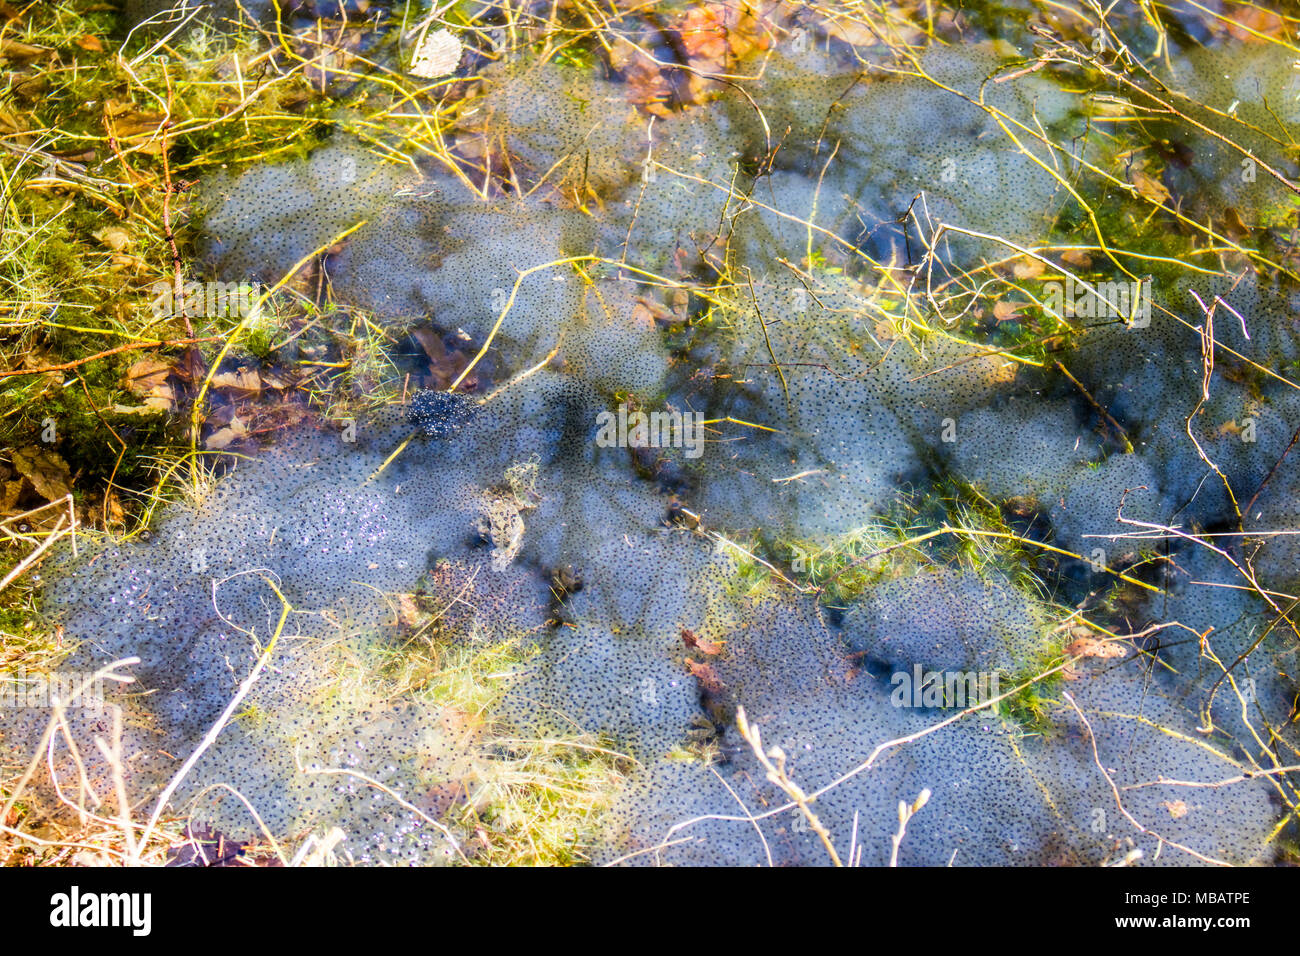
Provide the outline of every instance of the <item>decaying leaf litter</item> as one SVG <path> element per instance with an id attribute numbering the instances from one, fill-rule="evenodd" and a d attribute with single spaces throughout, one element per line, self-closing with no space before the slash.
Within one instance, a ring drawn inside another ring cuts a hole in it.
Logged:
<path id="1" fill-rule="evenodd" d="M 167 15 L 168 4 L 6 6 L 5 209 L 5 664 L 9 687 L 112 666 L 108 706 L 5 710 L 5 849 L 14 862 L 162 860 L 217 837 L 279 862 L 1270 863 L 1294 854 L 1296 501 L 1295 158 L 1295 20 L 1244 6 L 1014 7 L 958 16 L 908 4 L 457 7 L 248 3 Z M 703 444 L 598 438 L 600 421 L 619 410 L 702 421 Z M 926 671 L 996 675 L 999 694 L 963 707 L 933 685 L 900 704 L 899 678 Z"/>

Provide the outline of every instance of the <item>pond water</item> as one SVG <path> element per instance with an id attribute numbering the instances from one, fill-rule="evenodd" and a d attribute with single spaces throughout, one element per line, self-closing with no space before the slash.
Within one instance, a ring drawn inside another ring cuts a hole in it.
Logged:
<path id="1" fill-rule="evenodd" d="M 595 862 L 820 864 L 832 855 L 736 725 L 740 708 L 827 831 L 840 856 L 887 864 L 900 803 L 931 793 L 910 823 L 897 860 L 908 865 L 1101 864 L 1141 851 L 1142 864 L 1273 863 L 1294 838 L 1296 733 L 1300 498 L 1296 227 L 1297 50 L 1265 21 L 1238 29 L 1178 4 L 1154 25 L 1136 9 L 1106 22 L 1052 18 L 1026 3 L 930 27 L 850 29 L 804 11 L 774 11 L 765 27 L 731 23 L 726 57 L 709 62 L 691 33 L 634 17 L 609 32 L 678 55 L 655 74 L 594 42 L 549 58 L 523 40 L 500 52 L 468 32 L 455 95 L 466 99 L 437 154 L 396 162 L 410 129 L 337 134 L 293 158 L 204 173 L 189 229 L 208 280 L 274 284 L 303 260 L 320 259 L 333 310 L 484 357 L 460 401 L 429 391 L 338 426 L 301 425 L 250 449 L 202 501 L 171 506 L 144 541 L 99 542 L 47 569 L 47 598 L 84 670 L 133 654 L 138 683 L 121 694 L 140 799 L 156 793 L 239 694 L 239 712 L 188 774 L 171 805 L 230 836 L 295 839 L 339 825 L 355 861 L 433 863 L 462 858 L 472 835 L 462 809 L 521 741 L 581 733 L 631 760 L 580 843 Z M 394 687 L 390 672 L 426 642 L 519 651 L 472 722 L 436 694 Z M 349 12 L 375 32 L 375 71 L 400 69 L 418 19 L 394 4 L 362 3 Z M 288 28 L 322 15 L 321 4 L 289 4 Z M 77 713 L 73 723 L 88 736 L 103 716 Z"/>

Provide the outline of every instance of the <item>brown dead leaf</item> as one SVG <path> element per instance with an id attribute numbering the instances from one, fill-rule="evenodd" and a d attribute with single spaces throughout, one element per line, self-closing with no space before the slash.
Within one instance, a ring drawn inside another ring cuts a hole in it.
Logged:
<path id="1" fill-rule="evenodd" d="M 1106 641 L 1090 636 L 1082 636 L 1077 638 L 1067 646 L 1066 651 L 1070 655 L 1090 658 L 1105 659 L 1111 659 L 1124 656 L 1128 653 L 1125 647 L 1118 642 Z"/>
<path id="2" fill-rule="evenodd" d="M 21 62 L 35 59 L 53 52 L 48 48 L 28 44 L 6 37 L 0 37 L 0 57 Z"/>
<path id="3" fill-rule="evenodd" d="M 705 694 L 711 697 L 719 697 L 725 689 L 725 685 L 718 676 L 711 664 L 686 659 L 685 664 L 689 673 L 699 681 Z"/>
<path id="4" fill-rule="evenodd" d="M 0 515 L 9 515 L 17 513 L 17 503 L 21 497 L 26 482 L 21 477 L 13 480 L 0 481 Z"/>
<path id="5" fill-rule="evenodd" d="M 1158 178 L 1153 177 L 1143 170 L 1135 168 L 1132 172 L 1132 179 L 1138 193 L 1154 203 L 1165 205 L 1171 198 L 1171 193 Z"/>
<path id="6" fill-rule="evenodd" d="M 1000 300 L 995 303 L 993 310 L 995 321 L 999 323 L 1016 319 L 1026 304 L 1014 302 L 1007 300 Z"/>
<path id="7" fill-rule="evenodd" d="M 694 67 L 710 71 L 720 71 L 731 52 L 726 21 L 728 12 L 724 4 L 705 4 L 693 7 L 686 13 L 679 27 L 683 47 Z"/>
<path id="8" fill-rule="evenodd" d="M 230 424 L 217 430 L 205 440 L 205 447 L 209 450 L 223 450 L 232 444 L 248 437 L 248 431 L 245 425 L 237 418 L 232 418 Z"/>
<path id="9" fill-rule="evenodd" d="M 125 512 L 119 497 L 110 491 L 106 496 L 105 505 L 103 512 L 103 516 L 106 522 L 110 524 L 122 524 L 125 520 Z"/>
<path id="10" fill-rule="evenodd" d="M 1064 251 L 1061 255 L 1061 261 L 1065 264 L 1075 268 L 1084 270 L 1091 269 L 1093 262 L 1092 258 L 1088 252 L 1084 250 L 1071 250 Z"/>
<path id="11" fill-rule="evenodd" d="M 1214 438 L 1236 437 L 1241 435 L 1243 427 L 1233 420 L 1230 420 L 1220 425 L 1214 433 Z"/>
<path id="12" fill-rule="evenodd" d="M 687 648 L 698 650 L 705 655 L 716 656 L 722 652 L 724 642 L 713 642 L 702 639 L 689 629 L 681 628 L 681 637 Z"/>
<path id="13" fill-rule="evenodd" d="M 654 297 L 640 295 L 636 298 L 630 318 L 630 322 L 634 327 L 647 330 L 655 327 L 656 323 L 666 325 L 672 325 L 686 320 L 688 297 L 677 297 L 674 293 L 685 290 L 672 290 L 667 297 L 669 301 L 665 304 Z"/>
<path id="14" fill-rule="evenodd" d="M 127 371 L 124 384 L 129 391 L 144 400 L 143 407 L 134 413 L 142 413 L 148 411 L 170 411 L 174 409 L 177 397 L 169 379 L 172 369 L 170 365 L 156 358 L 146 357 L 135 362 Z"/>
<path id="15" fill-rule="evenodd" d="M 841 40 L 856 47 L 870 47 L 876 45 L 879 41 L 877 33 L 868 22 L 846 18 L 828 19 L 825 23 L 825 29 L 828 35 Z M 910 39 L 904 42 L 912 42 Z"/>
<path id="16" fill-rule="evenodd" d="M 649 307 L 639 300 L 634 306 L 630 318 L 630 323 L 634 328 L 643 329 L 650 329 L 654 327 L 654 316 Z"/>
<path id="17" fill-rule="evenodd" d="M 612 66 L 624 75 L 628 101 L 654 115 L 666 117 L 672 115 L 667 103 L 672 97 L 672 86 L 657 64 L 628 40 L 622 37 L 615 37 L 609 51 Z"/>
<path id="18" fill-rule="evenodd" d="M 447 389 L 466 367 L 470 360 L 469 356 L 459 350 L 447 350 L 442 337 L 430 328 L 414 328 L 411 333 L 428 357 L 430 364 L 430 379 L 429 386 L 441 390 Z"/>
<path id="19" fill-rule="evenodd" d="M 1229 207 L 1224 210 L 1223 221 L 1224 232 L 1227 236 L 1235 241 L 1241 241 L 1249 237 L 1250 229 L 1239 211 L 1234 207 Z"/>
<path id="20" fill-rule="evenodd" d="M 259 395 L 262 390 L 262 382 L 258 371 L 241 367 L 233 372 L 226 372 L 215 375 L 212 379 L 212 387 L 218 389 L 234 392 L 240 397 L 249 397 Z"/>
<path id="21" fill-rule="evenodd" d="M 146 357 L 134 362 L 127 371 L 124 383 L 125 387 L 134 394 L 143 397 L 150 394 L 159 387 L 165 385 L 172 368 L 169 364 L 156 358 Z"/>
<path id="22" fill-rule="evenodd" d="M 1262 6 L 1237 8 L 1228 15 L 1220 14 L 1215 16 L 1214 25 L 1215 29 L 1223 29 L 1231 38 L 1248 43 L 1264 43 L 1271 42 L 1270 38 L 1288 40 L 1287 21 L 1283 16 Z"/>
<path id="23" fill-rule="evenodd" d="M 1021 280 L 1040 277 L 1045 271 L 1045 266 L 1042 261 L 1022 257 L 1016 260 L 1013 267 L 1013 273 L 1016 278 Z"/>
<path id="24" fill-rule="evenodd" d="M 69 466 L 57 453 L 51 449 L 32 446 L 11 452 L 11 458 L 16 471 L 28 479 L 37 492 L 48 501 L 55 501 L 71 493 L 71 478 Z"/>
<path id="25" fill-rule="evenodd" d="M 108 135 L 147 154 L 156 155 L 161 153 L 164 137 L 159 133 L 167 119 L 162 113 L 138 111 L 133 105 L 110 99 L 104 104 L 103 119 Z"/>
<path id="26" fill-rule="evenodd" d="M 101 41 L 96 37 L 90 34 L 84 34 L 77 38 L 75 42 L 78 47 L 84 50 L 92 52 L 104 52 L 104 47 Z"/>
<path id="27" fill-rule="evenodd" d="M 94 238 L 117 253 L 121 253 L 127 250 L 131 243 L 133 237 L 124 229 L 117 226 L 107 226 L 92 233 Z"/>
<path id="28" fill-rule="evenodd" d="M 720 84 L 712 75 L 729 73 L 735 62 L 753 51 L 767 49 L 771 44 L 771 26 L 746 6 L 720 2 L 693 5 L 677 22 L 676 26 L 689 67 L 684 76 L 674 73 L 671 79 L 678 81 L 677 93 L 684 102 L 699 104 L 704 102 Z"/>
<path id="29" fill-rule="evenodd" d="M 397 600 L 396 617 L 398 626 L 407 629 L 414 630 L 423 624 L 427 617 L 420 609 L 413 594 L 406 593 L 396 595 Z"/>

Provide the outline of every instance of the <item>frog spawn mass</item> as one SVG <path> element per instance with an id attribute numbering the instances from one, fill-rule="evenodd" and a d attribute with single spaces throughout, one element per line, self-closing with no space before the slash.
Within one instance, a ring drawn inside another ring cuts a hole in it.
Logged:
<path id="1" fill-rule="evenodd" d="M 1174 434 L 1197 363 L 1185 328 L 1160 320 L 1144 334 L 1118 324 L 1085 340 L 1069 363 L 1138 440 L 1121 454 L 1095 435 L 1079 395 L 955 334 L 903 333 L 855 274 L 856 257 L 904 260 L 938 221 L 1023 243 L 1048 230 L 1061 201 L 1058 179 L 997 134 L 986 111 L 923 80 L 865 78 L 817 52 L 778 61 L 754 94 L 768 122 L 741 96 L 664 120 L 598 124 L 592 115 L 619 101 L 618 87 L 562 66 L 508 68 L 488 84 L 485 107 L 526 186 L 555 181 L 525 198 L 482 199 L 451 178 L 398 173 L 347 142 L 206 184 L 203 212 L 208 259 L 222 280 L 273 280 L 365 219 L 327 264 L 337 296 L 399 326 L 425 321 L 481 344 L 500 319 L 494 350 L 502 375 L 520 374 L 554 351 L 556 362 L 479 404 L 418 395 L 408 412 L 359 423 L 354 439 L 304 432 L 236 468 L 201 505 L 174 508 L 147 543 L 109 544 L 52 572 L 47 605 L 61 617 L 81 668 L 135 654 L 141 695 L 122 695 L 137 791 L 153 793 L 223 710 L 284 618 L 273 655 L 234 720 L 189 775 L 175 803 L 234 837 L 258 831 L 248 805 L 280 839 L 338 824 L 356 861 L 437 862 L 456 856 L 451 840 L 429 822 L 491 769 L 494 734 L 596 733 L 639 763 L 593 841 L 595 859 L 700 863 L 824 863 L 827 853 L 797 811 L 750 815 L 785 803 L 733 725 L 741 705 L 802 787 L 839 844 L 855 832 L 866 863 L 886 863 L 898 802 L 932 790 L 899 852 L 903 864 L 1112 862 L 1136 847 L 1152 862 L 1267 862 L 1290 783 L 1280 774 L 1213 789 L 1155 781 L 1211 782 L 1274 764 L 1251 731 L 1286 725 L 1288 635 L 1279 632 L 1247 664 L 1252 690 L 1245 707 L 1177 626 L 1074 668 L 1065 692 L 1049 694 L 1037 734 L 987 709 L 879 753 L 872 764 L 841 780 L 882 744 L 919 734 L 952 713 L 925 700 L 896 702 L 894 678 L 916 668 L 997 674 L 1005 689 L 1063 653 L 1062 613 L 1003 574 L 942 564 L 886 573 L 840 608 L 776 584 L 749 594 L 742 584 L 747 555 L 705 531 L 829 544 L 887 512 L 900 491 L 959 478 L 993 501 L 1028 500 L 1067 550 L 1125 530 L 1117 512 L 1164 524 L 1192 502 L 1198 522 L 1224 518 L 1225 498 Z M 487 721 L 466 723 L 417 693 L 390 701 L 376 661 L 403 651 L 391 597 L 411 593 L 449 610 L 439 640 L 519 641 L 536 647 Z M 1188 583 L 1222 573 L 1199 548 L 1175 544 L 1171 557 L 1188 579 L 1141 609 L 1148 620 L 1222 632 L 1210 644 L 1225 663 L 1250 649 L 1270 619 L 1248 594 L 1234 592 L 1232 609 Z M 658 294 L 599 272 L 597 258 L 657 272 L 724 271 L 686 341 L 670 350 L 652 320 L 636 318 L 638 297 Z M 598 417 L 628 396 L 709 421 L 703 456 L 679 448 L 609 448 L 596 441 Z M 1232 482 L 1260 483 L 1298 416 L 1289 392 L 1271 385 L 1257 405 L 1268 420 L 1266 448 L 1217 447 Z M 1032 76 L 998 88 L 998 109 L 1069 130 L 1069 102 L 1048 82 Z M 1286 345 L 1285 312 L 1264 293 L 1232 299 L 1254 325 L 1261 362 Z M 932 75 L 973 95 L 995 61 L 937 49 L 923 61 Z M 1254 522 L 1294 521 L 1292 477 L 1262 487 Z M 1286 540 L 1264 544 L 1260 566 L 1277 588 L 1296 582 Z M 581 215 L 563 197 L 581 179 L 607 194 L 603 215 Z M 936 262 L 948 269 L 990 253 L 987 241 L 952 239 Z M 776 169 L 755 172 L 772 130 L 790 132 Z M 11 724 L 4 743 L 17 753 L 30 743 L 30 728 Z M 705 530 L 671 527 L 684 502 Z M 1219 402 L 1239 400 L 1246 390 L 1220 376 Z M 922 190 L 928 219 L 903 213 Z M 382 469 L 414 425 L 420 435 Z M 811 271 L 812 252 L 838 267 Z"/>

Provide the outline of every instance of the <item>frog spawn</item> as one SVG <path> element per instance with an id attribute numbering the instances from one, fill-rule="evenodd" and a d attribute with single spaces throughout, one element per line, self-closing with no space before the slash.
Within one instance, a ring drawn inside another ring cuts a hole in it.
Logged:
<path id="1" fill-rule="evenodd" d="M 346 145 L 216 184 L 205 227 L 220 275 L 271 280 L 363 218 L 371 219 L 327 265 L 339 294 L 401 323 L 424 317 L 483 342 L 498 318 L 503 369 L 519 373 L 554 349 L 565 373 L 541 372 L 487 402 L 468 426 L 419 440 L 376 476 L 412 424 L 395 415 L 365 424 L 354 444 L 306 436 L 237 471 L 203 507 L 170 516 L 147 549 L 132 544 L 70 569 L 51 593 L 86 664 L 138 652 L 145 703 L 132 702 L 143 765 L 193 746 L 247 672 L 282 611 L 272 580 L 294 608 L 275 665 L 180 797 L 230 833 L 253 832 L 243 804 L 202 791 L 217 780 L 238 788 L 278 834 L 339 823 L 357 860 L 439 860 L 448 854 L 446 838 L 392 794 L 433 815 L 448 784 L 469 787 L 483 766 L 485 742 L 417 702 L 377 707 L 373 688 L 354 686 L 393 616 L 385 595 L 415 593 L 434 603 L 473 587 L 473 611 L 458 605 L 436 633 L 444 640 L 534 640 L 539 648 L 496 717 L 526 733 L 576 729 L 604 735 L 645 764 L 610 819 L 598 855 L 609 860 L 654 847 L 683 819 L 782 804 L 729 723 L 739 704 L 788 755 L 790 773 L 809 790 L 827 785 L 881 743 L 926 729 L 942 715 L 890 703 L 887 668 L 931 663 L 930 609 L 939 601 L 965 622 L 948 664 L 1019 668 L 1053 647 L 1040 631 L 1047 610 L 1009 586 L 931 570 L 942 589 L 912 581 L 881 583 L 847 611 L 842 631 L 812 600 L 738 593 L 736 552 L 664 524 L 671 502 L 630 468 L 634 455 L 594 443 L 595 416 L 623 389 L 701 410 L 718 428 L 700 465 L 661 449 L 683 475 L 677 486 L 708 526 L 831 540 L 881 513 L 900 487 L 952 469 L 1003 497 L 1035 492 L 1066 543 L 1111 530 L 1110 506 L 1139 482 L 1152 494 L 1128 513 L 1164 517 L 1189 497 L 1185 476 L 1163 458 L 1172 384 L 1181 398 L 1199 373 L 1177 326 L 1099 330 L 1070 362 L 1120 420 L 1152 429 L 1133 455 L 1104 457 L 1098 443 L 1053 443 L 1052 429 L 1080 430 L 1073 402 L 993 404 L 1018 382 L 1011 363 L 955 336 L 910 334 L 885 320 L 850 274 L 808 273 L 802 255 L 906 257 L 907 234 L 893 225 L 908 197 L 884 187 L 896 180 L 930 190 L 932 215 L 977 231 L 1022 238 L 1041 232 L 1057 202 L 1056 181 L 1020 152 L 977 145 L 988 115 L 907 79 L 845 95 L 857 76 L 799 64 L 776 67 L 813 107 L 790 121 L 792 167 L 752 179 L 767 136 L 744 106 L 728 107 L 717 125 L 693 113 L 605 141 L 569 127 L 548 140 L 520 103 L 509 142 L 533 180 L 562 159 L 570 187 L 576 151 L 592 147 L 596 181 L 618 187 L 617 157 L 648 150 L 662 165 L 627 167 L 607 220 L 595 224 L 542 197 L 481 200 L 453 181 L 399 176 Z M 1157 839 L 1114 817 L 1110 787 L 1085 743 L 1094 734 L 1119 785 L 1152 784 L 1161 774 L 1203 782 L 1235 775 L 1241 763 L 1222 736 L 1193 747 L 1202 686 L 1150 681 L 1138 658 L 1083 677 L 1070 689 L 1092 729 L 1063 698 L 1049 709 L 1056 733 L 1035 741 L 985 711 L 906 744 L 820 798 L 815 808 L 839 839 L 860 819 L 864 861 L 885 862 L 897 801 L 933 789 L 901 852 L 904 863 L 1099 862 L 1122 856 L 1131 838 L 1156 860 Z M 1144 827 L 1194 851 L 1164 845 L 1159 860 L 1267 861 L 1278 790 L 1260 780 L 1219 789 L 1141 786 L 1125 806 Z M 687 259 L 741 275 L 689 342 L 690 358 L 720 374 L 683 381 L 654 329 L 629 324 L 633 294 L 557 261 L 592 250 L 665 270 Z M 788 813 L 759 823 L 707 820 L 657 858 L 685 862 L 817 862 L 825 851 Z M 899 136 L 950 128 L 959 184 L 929 154 L 873 152 L 872 103 Z M 972 91 L 991 67 L 966 54 L 935 53 L 929 68 Z M 825 117 L 845 156 L 816 180 L 795 170 L 822 151 Z M 979 455 L 978 446 L 1009 434 L 1035 436 L 1031 457 Z M 1069 122 L 1058 101 L 1029 92 L 1001 104 Z M 1275 673 L 1259 701 L 1277 727 L 1287 681 Z M 710 770 L 679 751 L 714 745 L 724 761 Z M 526 495 L 507 476 L 525 461 L 537 468 Z M 970 261 L 988 249 L 957 242 L 945 262 Z M 1259 501 L 1285 520 L 1281 480 Z M 684 627 L 722 651 L 690 652 L 681 640 Z M 568 73 L 553 80 L 570 93 L 588 81 Z M 1255 631 L 1232 634 L 1240 653 Z M 1204 612 L 1188 598 L 1175 614 Z"/>
<path id="2" fill-rule="evenodd" d="M 387 704 L 380 673 L 398 638 L 400 595 L 415 594 L 444 610 L 477 593 L 484 626 L 470 629 L 472 640 L 522 640 L 545 627 L 551 598 L 546 570 L 631 526 L 656 527 L 667 503 L 618 475 L 612 487 L 598 475 L 591 393 L 583 387 L 545 373 L 478 412 L 474 428 L 441 440 L 418 439 L 381 471 L 382 464 L 410 431 L 402 415 L 378 416 L 349 436 L 299 434 L 228 476 L 200 506 L 174 508 L 148 543 L 123 542 L 70 563 L 49 595 L 50 607 L 63 616 L 68 642 L 82 644 L 67 666 L 83 670 L 128 656 L 139 656 L 137 691 L 115 699 L 126 711 L 133 788 L 154 795 L 236 694 L 288 610 L 272 657 L 229 725 L 176 794 L 177 804 L 233 838 L 252 837 L 262 829 L 227 785 L 246 799 L 272 834 L 281 838 L 339 824 L 351 835 L 345 851 L 360 862 L 438 862 L 451 853 L 448 839 L 425 819 L 446 810 L 447 794 L 467 794 L 490 757 L 481 726 L 461 727 L 456 715 L 418 697 Z M 520 555 L 518 535 L 505 545 L 482 531 L 484 503 L 509 496 L 532 530 L 527 554 Z M 32 727 L 7 726 L 4 743 L 18 751 Z M 563 500 L 566 481 L 591 493 Z M 466 630 L 452 620 L 443 631 Z"/>
<path id="3" fill-rule="evenodd" d="M 1259 779 L 1239 792 L 1188 786 L 1234 777 L 1243 766 L 1222 738 L 1207 744 L 1196 737 L 1193 718 L 1131 662 L 1103 673 L 1083 673 L 1068 688 L 1079 710 L 1062 699 L 1053 715 L 1054 729 L 1044 736 L 1027 736 L 986 711 L 931 731 L 949 712 L 893 706 L 883 673 L 851 668 L 839 638 L 810 610 L 776 600 L 757 609 L 714 667 L 714 679 L 761 730 L 764 748 L 781 747 L 785 771 L 805 792 L 818 794 L 812 808 L 843 856 L 856 844 L 864 866 L 888 863 L 898 802 L 912 803 L 924 788 L 933 794 L 909 826 L 897 860 L 903 865 L 1095 865 L 1118 861 L 1137 848 L 1146 862 L 1188 865 L 1212 860 L 1265 863 L 1274 855 L 1267 841 L 1279 807 L 1271 784 Z M 651 864 L 817 865 L 831 862 L 819 837 L 784 793 L 771 784 L 746 741 L 729 725 L 720 740 L 721 761 L 711 766 L 682 757 L 660 759 L 632 778 L 608 819 L 606 861 Z M 1123 810 L 1116 803 L 1107 774 L 1122 790 Z M 1162 777 L 1183 783 L 1155 785 Z"/>

